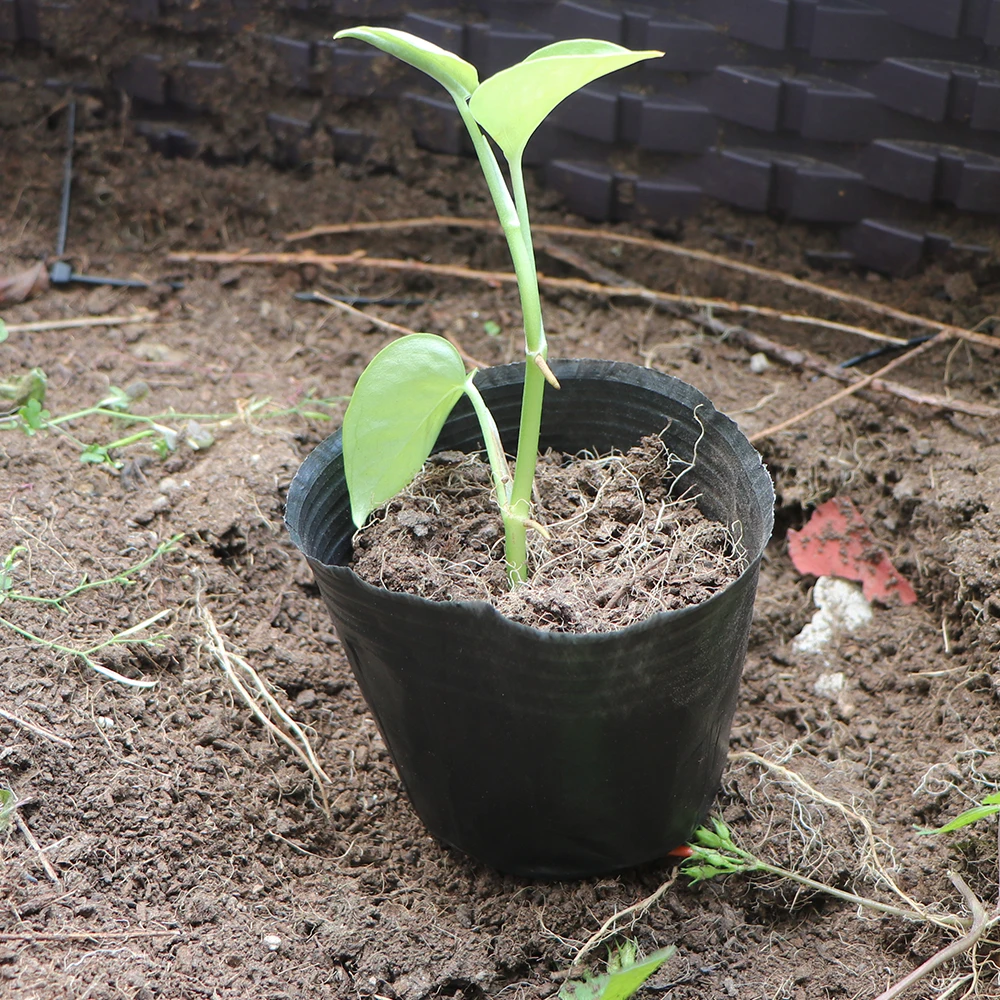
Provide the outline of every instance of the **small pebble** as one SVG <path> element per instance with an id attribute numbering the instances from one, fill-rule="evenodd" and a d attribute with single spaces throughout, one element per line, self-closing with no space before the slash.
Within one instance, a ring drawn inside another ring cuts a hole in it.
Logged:
<path id="1" fill-rule="evenodd" d="M 749 360 L 749 366 L 752 373 L 757 374 L 761 374 L 770 368 L 771 365 L 766 355 L 762 351 L 752 355 Z"/>
<path id="2" fill-rule="evenodd" d="M 825 673 L 820 675 L 813 685 L 813 689 L 816 694 L 834 701 L 838 700 L 839 695 L 843 692 L 845 685 L 845 676 L 843 672 L 837 672 L 835 673 Z"/>
<path id="3" fill-rule="evenodd" d="M 280 937 L 276 935 L 267 935 L 262 939 L 262 943 L 267 950 L 274 953 L 280 949 L 282 942 Z"/>

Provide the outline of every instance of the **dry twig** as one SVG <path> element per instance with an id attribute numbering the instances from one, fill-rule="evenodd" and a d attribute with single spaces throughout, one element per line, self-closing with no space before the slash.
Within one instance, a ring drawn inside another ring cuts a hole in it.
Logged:
<path id="1" fill-rule="evenodd" d="M 36 854 L 48 878 L 55 884 L 60 884 L 60 878 L 58 873 L 46 856 L 43 850 L 24 819 L 17 810 L 19 803 L 15 806 L 14 817 L 15 823 L 29 845 Z"/>
<path id="2" fill-rule="evenodd" d="M 325 785 L 333 783 L 319 763 L 308 737 L 302 728 L 280 705 L 254 669 L 244 658 L 228 650 L 210 611 L 198 600 L 196 605 L 198 614 L 208 634 L 210 651 L 226 678 L 242 700 L 264 727 L 289 748 L 300 758 L 317 784 L 325 813 L 329 816 L 329 803 Z"/>
<path id="3" fill-rule="evenodd" d="M 234 252 L 193 253 L 182 252 L 169 255 L 168 260 L 177 263 L 193 263 L 275 265 L 313 265 L 334 274 L 342 266 L 365 267 L 384 270 L 407 271 L 481 281 L 491 284 L 516 284 L 516 276 L 512 272 L 484 271 L 458 265 L 429 263 L 421 261 L 366 256 L 363 250 L 341 255 L 320 254 L 312 251 L 259 253 L 242 250 Z M 741 313 L 748 313 L 795 323 L 805 320 L 808 325 L 827 325 L 827 321 L 815 317 L 732 301 L 662 292 L 635 285 L 607 285 L 576 278 L 559 278 L 538 274 L 539 286 L 609 298 L 622 297 L 661 303 L 671 303 Z M 994 349 L 1000 350 L 1000 338 L 957 327 L 891 308 L 865 298 L 833 292 L 835 298 L 849 300 L 851 304 L 862 305 L 890 318 Z M 854 332 L 869 339 L 892 342 L 900 340 L 859 327 L 838 323 L 835 329 Z M 813 290 L 832 291 L 821 286 L 789 278 Z M 781 274 L 756 268 L 764 277 Z"/>
<path id="4" fill-rule="evenodd" d="M 111 315 L 91 316 L 57 320 L 40 321 L 22 324 L 8 324 L 6 328 L 8 333 L 22 333 L 104 326 L 114 326 L 148 322 L 159 318 L 159 314 L 152 311 L 146 311 L 128 315 Z"/>
<path id="5" fill-rule="evenodd" d="M 559 225 L 538 224 L 533 227 L 535 232 L 568 237 L 583 238 L 639 247 L 732 270 L 844 304 L 856 307 L 904 323 L 935 331 L 950 330 L 956 337 L 969 331 L 899 309 L 857 294 L 844 292 L 774 270 L 749 264 L 706 251 L 681 247 L 665 241 L 602 230 L 595 230 Z M 285 240 L 295 241 L 322 235 L 412 228 L 441 227 L 470 228 L 499 232 L 499 224 L 490 220 L 434 216 L 420 218 L 312 227 L 308 230 L 287 234 Z M 993 341 L 987 346 L 1000 347 L 1000 338 L 986 338 Z"/>
<path id="6" fill-rule="evenodd" d="M 982 904 L 962 878 L 954 873 L 949 873 L 949 878 L 963 896 L 973 915 L 972 925 L 967 934 L 943 948 L 889 989 L 878 996 L 875 1000 L 894 1000 L 926 976 L 944 964 L 970 951 L 981 939 L 992 921 L 988 921 L 986 912 Z"/>
<path id="7" fill-rule="evenodd" d="M 622 919 L 631 916 L 632 924 L 648 911 L 675 883 L 678 875 L 676 871 L 652 893 L 643 899 L 621 911 L 617 911 L 603 923 L 599 929 L 577 950 L 572 963 L 573 968 L 578 965 L 584 957 L 605 941 L 613 937 L 620 932 Z"/>
<path id="8" fill-rule="evenodd" d="M 360 317 L 385 330 L 403 335 L 408 335 L 417 332 L 409 328 L 367 313 L 348 303 L 327 296 L 319 292 L 313 292 L 317 300 L 355 316 Z M 468 353 L 451 334 L 445 334 L 446 339 L 452 344 L 467 363 L 477 368 L 487 368 L 488 364 L 477 359 Z"/>
<path id="9" fill-rule="evenodd" d="M 834 380 L 850 384 L 858 380 L 859 376 L 853 372 L 827 363 L 804 349 L 790 347 L 742 327 L 731 327 L 709 316 L 694 317 L 693 322 L 703 326 L 752 352 L 760 352 L 775 360 L 794 368 L 814 371 Z M 901 383 L 889 380 L 875 379 L 867 388 L 886 393 L 919 405 L 980 417 L 991 418 L 1000 417 L 1000 408 L 939 395 L 919 392 Z"/>
<path id="10" fill-rule="evenodd" d="M 0 717 L 23 727 L 36 734 L 66 747 L 72 747 L 72 743 L 64 738 L 42 727 L 27 721 L 0 708 Z"/>
<path id="11" fill-rule="evenodd" d="M 948 332 L 942 331 L 929 340 L 913 348 L 876 371 L 862 378 L 814 405 L 805 409 L 781 422 L 749 436 L 749 440 L 754 443 L 788 429 L 810 416 L 838 402 L 879 381 L 884 375 L 937 345 L 952 339 Z"/>

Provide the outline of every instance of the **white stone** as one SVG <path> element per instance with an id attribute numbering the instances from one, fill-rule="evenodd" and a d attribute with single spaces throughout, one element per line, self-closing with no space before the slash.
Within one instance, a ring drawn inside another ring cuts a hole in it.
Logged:
<path id="1" fill-rule="evenodd" d="M 792 641 L 792 647 L 796 652 L 810 654 L 821 654 L 837 634 L 856 632 L 870 622 L 873 616 L 870 605 L 858 584 L 835 577 L 819 577 L 814 588 L 813 599 L 818 609 L 812 619 Z"/>
<path id="2" fill-rule="evenodd" d="M 837 702 L 844 690 L 846 680 L 843 672 L 821 674 L 814 683 L 813 689 L 816 694 Z"/>
<path id="3" fill-rule="evenodd" d="M 757 352 L 750 357 L 749 362 L 749 366 L 752 373 L 757 374 L 761 374 L 771 367 L 770 363 L 766 355 L 762 352 Z"/>
<path id="4" fill-rule="evenodd" d="M 280 949 L 282 942 L 280 937 L 276 935 L 267 935 L 262 940 L 264 947 L 271 952 L 275 952 Z"/>

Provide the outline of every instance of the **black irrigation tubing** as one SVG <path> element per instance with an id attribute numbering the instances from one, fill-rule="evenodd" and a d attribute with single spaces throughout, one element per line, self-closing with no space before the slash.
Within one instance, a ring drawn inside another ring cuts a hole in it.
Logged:
<path id="1" fill-rule="evenodd" d="M 854 367 L 864 362 L 910 349 L 931 340 L 936 334 L 917 335 L 900 344 L 887 344 L 863 353 L 840 363 L 837 367 L 841 369 L 846 369 Z"/>
<path id="2" fill-rule="evenodd" d="M 66 145 L 57 238 L 55 248 L 55 258 L 61 258 L 65 251 L 68 229 L 71 190 L 73 174 L 73 158 L 75 139 L 76 115 L 76 101 L 70 99 L 67 110 Z"/>
<path id="3" fill-rule="evenodd" d="M 459 53 L 488 76 L 556 38 L 588 36 L 666 52 L 665 57 L 600 81 L 563 102 L 529 147 L 530 161 L 571 210 L 597 222 L 642 222 L 669 233 L 713 199 L 741 209 L 829 227 L 840 235 L 840 250 L 821 239 L 802 253 L 812 267 L 864 266 L 903 276 L 938 258 L 958 268 L 989 254 L 985 223 L 1000 214 L 1000 0 L 649 0 L 638 6 L 622 0 L 243 0 L 239 3 L 183 4 L 130 0 L 122 30 L 120 6 L 110 0 L 0 0 L 0 52 L 51 55 L 77 87 L 109 103 L 126 94 L 134 130 L 163 155 L 234 164 L 265 155 L 277 166 L 305 171 L 317 156 L 375 172 L 394 168 L 378 131 L 399 126 L 395 106 L 421 146 L 440 153 L 469 154 L 469 141 L 451 101 L 419 75 L 354 42 L 333 42 L 334 30 L 363 22 L 403 28 Z M 50 62 L 40 61 L 38 84 L 67 85 L 51 78 Z M 718 239 L 753 252 L 740 233 L 718 233 Z M 104 55 L 111 34 L 126 38 L 114 57 Z M 17 65 L 31 83 L 29 58 Z"/>

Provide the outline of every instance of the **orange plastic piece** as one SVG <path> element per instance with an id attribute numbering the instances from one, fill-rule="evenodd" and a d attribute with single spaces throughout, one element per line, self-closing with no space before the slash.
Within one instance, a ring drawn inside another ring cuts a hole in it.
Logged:
<path id="1" fill-rule="evenodd" d="M 885 550 L 877 541 L 852 501 L 845 497 L 836 497 L 817 507 L 802 531 L 788 530 L 789 555 L 799 573 L 820 576 L 834 576 L 861 582 L 865 598 L 888 604 L 896 595 L 904 606 L 916 602 L 917 596 L 909 582 L 898 573 Z"/>

